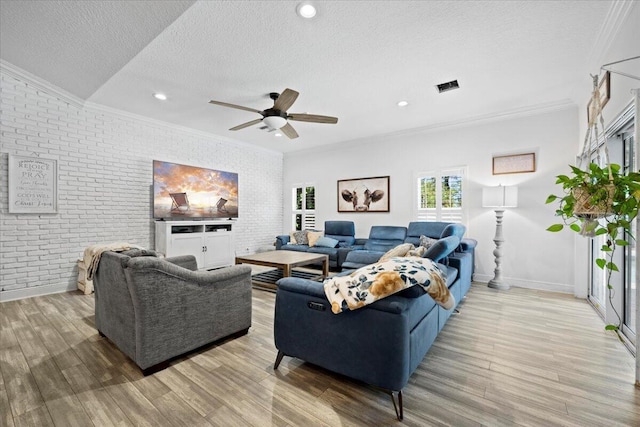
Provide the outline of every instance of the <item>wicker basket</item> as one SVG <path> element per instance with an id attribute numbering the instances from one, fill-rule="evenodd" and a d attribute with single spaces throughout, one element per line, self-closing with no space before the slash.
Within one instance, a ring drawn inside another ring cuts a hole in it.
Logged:
<path id="1" fill-rule="evenodd" d="M 573 211 L 575 216 L 589 219 L 602 218 L 612 214 L 612 207 L 615 191 L 615 186 L 611 183 L 600 188 L 596 191 L 589 192 L 588 186 L 586 185 L 576 188 L 572 190 L 573 195 L 576 200 Z"/>

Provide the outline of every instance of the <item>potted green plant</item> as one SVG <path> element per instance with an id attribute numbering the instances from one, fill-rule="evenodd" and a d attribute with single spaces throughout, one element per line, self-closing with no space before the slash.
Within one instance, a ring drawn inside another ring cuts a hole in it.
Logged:
<path id="1" fill-rule="evenodd" d="M 562 185 L 563 195 L 549 195 L 545 203 L 560 202 L 555 215 L 563 219 L 563 223 L 554 224 L 546 229 L 551 232 L 559 232 L 566 227 L 587 237 L 606 235 L 606 240 L 600 249 L 606 254 L 606 258 L 599 258 L 595 260 L 596 265 L 605 271 L 609 302 L 613 297 L 613 288 L 610 283 L 612 273 L 620 271 L 613 259 L 617 246 L 625 246 L 629 244 L 626 237 L 630 236 L 632 241 L 636 238 L 632 235 L 632 221 L 637 217 L 640 204 L 640 173 L 636 172 L 625 174 L 617 164 L 611 164 L 603 167 L 591 162 L 586 170 L 571 165 L 572 175 L 558 175 L 555 184 Z M 618 319 L 618 324 L 608 325 L 604 328 L 619 333 L 622 320 L 615 308 L 611 305 Z"/>

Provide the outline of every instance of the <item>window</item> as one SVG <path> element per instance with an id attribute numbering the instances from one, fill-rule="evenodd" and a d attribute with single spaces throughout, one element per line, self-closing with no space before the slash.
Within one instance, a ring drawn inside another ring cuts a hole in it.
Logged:
<path id="1" fill-rule="evenodd" d="M 296 185 L 292 190 L 292 209 L 293 217 L 292 219 L 294 230 L 315 229 L 315 188 L 313 184 Z"/>
<path id="2" fill-rule="evenodd" d="M 465 222 L 463 206 L 464 179 L 466 167 L 458 167 L 449 169 L 421 173 L 417 174 L 417 194 L 416 219 L 430 221 Z"/>

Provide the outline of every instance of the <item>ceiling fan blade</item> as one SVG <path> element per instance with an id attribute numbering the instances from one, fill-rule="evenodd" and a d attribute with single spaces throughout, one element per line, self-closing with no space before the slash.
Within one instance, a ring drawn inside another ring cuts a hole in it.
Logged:
<path id="1" fill-rule="evenodd" d="M 334 117 L 319 115 L 305 114 L 301 114 L 296 113 L 288 115 L 288 120 L 318 123 L 335 124 L 338 122 L 338 118 Z"/>
<path id="2" fill-rule="evenodd" d="M 282 92 L 276 100 L 273 108 L 282 111 L 286 112 L 293 104 L 296 100 L 299 94 L 299 93 L 293 90 L 287 88 Z"/>
<path id="3" fill-rule="evenodd" d="M 256 119 L 251 121 L 234 127 L 228 130 L 234 131 L 242 129 L 259 123 L 263 120 L 261 119 Z"/>
<path id="4" fill-rule="evenodd" d="M 237 105 L 218 101 L 211 100 L 209 103 L 227 107 L 237 109 L 253 112 L 261 114 L 262 112 L 259 110 L 247 107 Z"/>
<path id="5" fill-rule="evenodd" d="M 291 125 L 292 124 L 287 123 L 286 125 L 279 129 L 290 139 L 294 139 L 298 137 L 299 135 Z"/>

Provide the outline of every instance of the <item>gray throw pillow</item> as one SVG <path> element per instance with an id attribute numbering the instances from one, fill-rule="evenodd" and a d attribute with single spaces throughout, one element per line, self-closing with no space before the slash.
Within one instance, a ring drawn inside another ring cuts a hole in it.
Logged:
<path id="1" fill-rule="evenodd" d="M 433 239 L 429 237 L 422 235 L 420 237 L 420 246 L 422 246 L 428 249 L 432 246 L 438 241 L 437 239 Z"/>
<path id="2" fill-rule="evenodd" d="M 296 244 L 304 245 L 308 245 L 309 243 L 307 235 L 307 230 L 300 230 L 302 231 L 297 231 L 292 234 L 295 238 Z"/>

